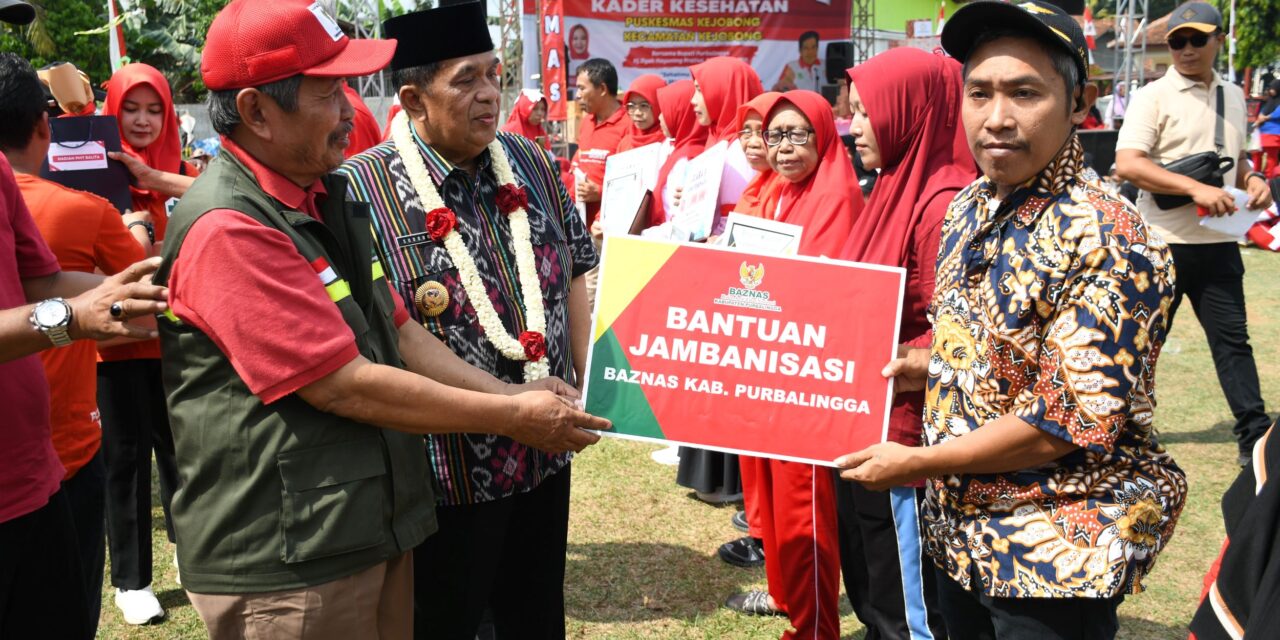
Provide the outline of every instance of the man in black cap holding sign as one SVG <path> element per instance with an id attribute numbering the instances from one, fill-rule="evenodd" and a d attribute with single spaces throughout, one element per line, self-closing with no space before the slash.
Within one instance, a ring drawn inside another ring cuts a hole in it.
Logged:
<path id="1" fill-rule="evenodd" d="M 411 314 L 464 360 L 507 382 L 529 382 L 552 374 L 578 385 L 585 360 L 590 318 L 582 276 L 597 263 L 597 254 L 548 153 L 525 138 L 496 131 L 500 96 L 499 71 L 482 3 L 466 2 L 392 18 L 385 23 L 386 36 L 400 41 L 391 63 L 403 113 L 391 122 L 391 140 L 349 160 L 339 172 L 349 178 L 351 198 L 371 203 L 377 253 L 392 284 L 409 304 Z M 437 505 L 438 532 L 415 550 L 415 631 L 419 638 L 472 640 L 486 607 L 491 609 L 499 638 L 562 638 L 564 634 L 563 586 L 569 505 L 570 459 L 498 436 L 474 433 L 427 437 Z"/>
<path id="2" fill-rule="evenodd" d="M 885 368 L 901 389 L 926 387 L 925 448 L 883 443 L 839 459 L 845 477 L 877 490 L 925 478 L 931 480 L 921 515 L 926 546 L 938 569 L 939 604 L 952 639 L 1106 639 L 1118 632 L 1117 607 L 1126 595 L 1142 591 L 1142 581 L 1171 535 L 1186 496 L 1185 476 L 1157 443 L 1152 426 L 1154 367 L 1167 330 L 1167 311 L 1173 295 L 1173 271 L 1168 249 L 1133 208 L 1085 177 L 1082 147 L 1075 133 L 1097 94 L 1087 82 L 1085 41 L 1079 25 L 1059 8 L 1034 0 L 1013 4 L 980 0 L 960 8 L 942 31 L 942 46 L 965 65 L 961 120 L 983 177 L 954 198 L 942 227 L 931 319 L 934 337 L 930 350 L 914 350 Z"/>

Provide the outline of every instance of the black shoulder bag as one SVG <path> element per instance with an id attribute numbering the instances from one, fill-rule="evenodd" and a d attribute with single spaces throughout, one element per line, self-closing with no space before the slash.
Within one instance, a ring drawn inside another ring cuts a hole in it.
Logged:
<path id="1" fill-rule="evenodd" d="M 1224 186 L 1224 175 L 1235 166 L 1235 159 L 1219 155 L 1224 147 L 1224 88 L 1219 84 L 1216 94 L 1216 111 L 1214 144 L 1215 150 L 1195 154 L 1161 165 L 1165 170 L 1189 177 L 1204 184 L 1220 188 Z M 1156 204 L 1162 210 L 1176 209 L 1190 204 L 1194 201 L 1190 196 L 1165 194 L 1151 192 Z"/>

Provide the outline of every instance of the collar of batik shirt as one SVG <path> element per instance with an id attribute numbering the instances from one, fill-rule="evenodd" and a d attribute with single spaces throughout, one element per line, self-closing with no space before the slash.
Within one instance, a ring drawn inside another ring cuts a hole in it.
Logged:
<path id="1" fill-rule="evenodd" d="M 1073 134 L 1058 153 L 1041 172 L 1029 179 L 1002 201 L 995 199 L 996 185 L 988 178 L 981 178 L 975 191 L 976 199 L 982 207 L 981 215 L 983 222 L 975 234 L 975 239 L 983 237 L 996 225 L 1009 217 L 1007 212 L 1015 211 L 1019 220 L 1024 226 L 1032 223 L 1056 199 L 1070 190 L 1073 185 L 1083 179 L 1084 163 L 1084 151 L 1078 136 Z M 1039 202 L 1041 206 L 1028 207 L 1024 205 L 1033 199 Z M 1001 210 L 1004 215 L 996 216 L 997 210 Z"/>
<path id="2" fill-rule="evenodd" d="M 416 127 L 410 127 L 415 142 L 424 159 L 430 175 L 437 188 L 441 186 L 446 178 L 455 171 L 462 171 L 463 175 L 467 174 L 438 153 L 422 139 Z M 481 174 L 490 174 L 491 154 L 489 148 L 485 148 L 479 156 L 477 177 Z M 468 175 L 468 183 L 471 177 Z"/>

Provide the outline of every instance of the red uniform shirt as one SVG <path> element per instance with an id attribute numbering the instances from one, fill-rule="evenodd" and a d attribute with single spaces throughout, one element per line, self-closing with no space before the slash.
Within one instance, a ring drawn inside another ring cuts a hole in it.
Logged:
<path id="1" fill-rule="evenodd" d="M 592 183 L 603 186 L 606 158 L 616 152 L 620 143 L 630 130 L 632 123 L 624 108 L 620 107 L 615 113 L 602 122 L 598 122 L 595 115 L 589 113 L 583 117 L 578 139 L 578 148 L 573 160 L 574 168 L 581 170 Z M 593 222 L 600 208 L 600 202 L 587 203 L 587 224 Z"/>
<path id="2" fill-rule="evenodd" d="M 50 431 L 50 395 L 40 358 L 35 354 L 0 363 L 0 404 L 5 414 L 0 423 L 0 524 L 41 509 L 58 489 L 65 472 L 53 448 Z M 24 202 L 7 159 L 0 153 L 0 309 L 10 309 L 27 305 L 22 280 L 52 275 L 60 270 L 57 260 L 42 238 Z"/>
<path id="3" fill-rule="evenodd" d="M 330 299 L 316 273 L 285 233 L 265 226 L 241 212 L 228 209 L 211 210 L 193 224 L 172 267 L 169 280 L 171 308 L 178 318 L 204 332 L 217 344 L 253 393 L 269 404 L 332 373 L 358 356 L 355 338 L 336 305 Z M 305 190 L 256 160 L 229 139 L 224 139 L 224 151 L 231 153 L 248 167 L 266 193 L 286 205 L 320 220 L 316 198 L 328 196 L 319 180 Z M 410 318 L 400 298 L 393 293 L 397 327 Z"/>

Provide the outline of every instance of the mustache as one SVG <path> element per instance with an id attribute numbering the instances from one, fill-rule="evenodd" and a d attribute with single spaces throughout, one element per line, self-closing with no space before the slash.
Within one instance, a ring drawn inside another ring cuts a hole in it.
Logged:
<path id="1" fill-rule="evenodd" d="M 335 142 L 343 137 L 348 135 L 353 132 L 354 128 L 353 122 L 342 122 L 337 130 L 330 134 L 329 139 L 330 141 Z"/>

